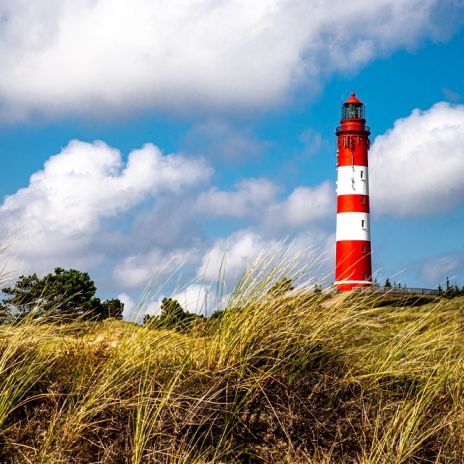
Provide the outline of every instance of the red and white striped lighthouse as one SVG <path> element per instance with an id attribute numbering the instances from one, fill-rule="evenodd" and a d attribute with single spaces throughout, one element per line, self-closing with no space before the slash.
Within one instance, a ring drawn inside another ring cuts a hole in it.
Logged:
<path id="1" fill-rule="evenodd" d="M 341 291 L 349 291 L 356 287 L 364 287 L 372 285 L 372 275 L 369 206 L 368 169 L 368 157 L 370 129 L 366 125 L 364 104 L 353 93 L 342 106 L 341 125 L 336 131 L 338 148 L 337 155 L 337 205 L 335 286 Z"/>

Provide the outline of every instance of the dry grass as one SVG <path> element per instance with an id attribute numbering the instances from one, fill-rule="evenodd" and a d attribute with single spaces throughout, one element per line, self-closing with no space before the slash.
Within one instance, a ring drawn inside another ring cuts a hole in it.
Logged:
<path id="1" fill-rule="evenodd" d="M 228 310 L 218 319 L 198 323 L 189 330 L 151 329 L 115 320 L 99 323 L 79 322 L 61 325 L 28 319 L 15 326 L 0 326 L 0 462 L 9 463 L 326 463 L 464 463 L 464 299 L 438 300 L 419 306 L 383 306 L 371 297 L 356 296 L 336 303 L 325 295 L 298 290 L 274 299 L 264 294 L 270 282 L 280 276 L 275 273 L 260 275 L 255 272 L 245 278 L 230 299 Z"/>

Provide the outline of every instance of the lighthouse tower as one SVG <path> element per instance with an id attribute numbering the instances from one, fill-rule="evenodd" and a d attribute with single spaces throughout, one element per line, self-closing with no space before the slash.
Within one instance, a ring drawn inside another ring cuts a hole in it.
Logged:
<path id="1" fill-rule="evenodd" d="M 336 131 L 338 148 L 337 155 L 337 205 L 335 286 L 341 291 L 349 291 L 356 287 L 364 287 L 372 285 L 371 247 L 370 236 L 368 173 L 368 157 L 370 128 L 365 125 L 365 108 L 361 101 L 353 93 L 342 106 L 341 125 Z"/>

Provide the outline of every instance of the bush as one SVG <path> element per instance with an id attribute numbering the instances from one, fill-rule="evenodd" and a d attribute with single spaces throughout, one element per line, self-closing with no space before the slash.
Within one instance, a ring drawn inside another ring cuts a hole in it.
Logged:
<path id="1" fill-rule="evenodd" d="M 143 319 L 144 325 L 153 327 L 176 328 L 180 328 L 184 327 L 193 321 L 203 317 L 188 312 L 184 310 L 177 300 L 170 298 L 163 298 L 160 310 L 160 315 L 145 315 Z"/>

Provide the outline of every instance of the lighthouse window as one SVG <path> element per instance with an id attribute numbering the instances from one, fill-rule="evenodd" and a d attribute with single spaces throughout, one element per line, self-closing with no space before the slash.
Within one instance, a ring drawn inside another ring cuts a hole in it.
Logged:
<path id="1" fill-rule="evenodd" d="M 364 105 L 357 103 L 345 103 L 342 108 L 342 119 L 347 118 L 359 118 L 364 119 Z"/>
<path id="2" fill-rule="evenodd" d="M 366 248 L 365 244 L 362 244 L 362 252 L 365 253 L 366 252 Z"/>
<path id="3" fill-rule="evenodd" d="M 365 227 L 365 222 L 364 218 L 361 222 L 361 225 L 364 230 Z"/>
<path id="4" fill-rule="evenodd" d="M 360 171 L 360 178 L 363 179 L 363 171 Z"/>
<path id="5" fill-rule="evenodd" d="M 361 197 L 361 204 L 364 205 L 365 203 L 365 197 L 363 194 Z"/>

